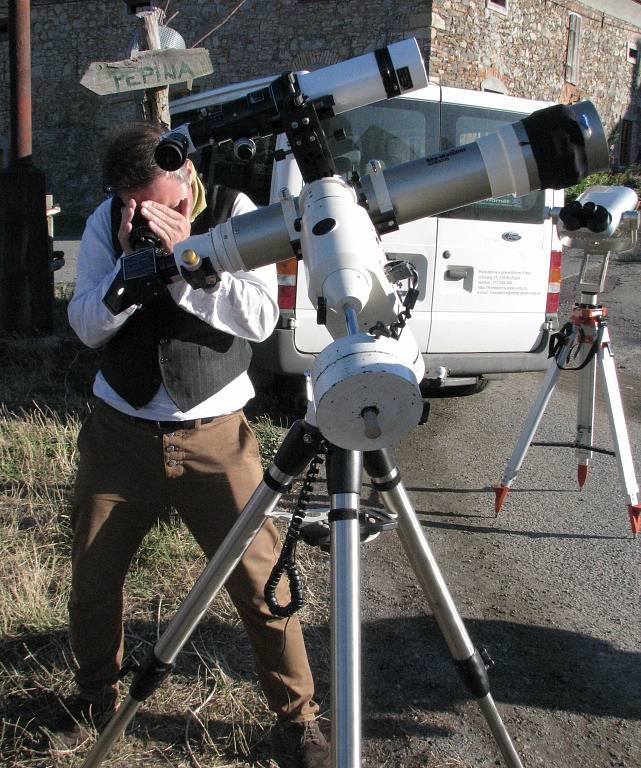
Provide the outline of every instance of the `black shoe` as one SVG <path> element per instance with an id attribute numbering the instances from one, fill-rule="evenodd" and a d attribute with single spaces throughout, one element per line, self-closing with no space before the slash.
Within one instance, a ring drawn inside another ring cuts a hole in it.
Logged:
<path id="1" fill-rule="evenodd" d="M 280 768 L 331 768 L 331 761 L 330 748 L 316 720 L 303 722 L 284 724 L 274 730 L 274 757 L 277 761 Z"/>
<path id="2" fill-rule="evenodd" d="M 114 714 L 117 708 L 114 703 L 107 706 L 94 703 L 80 697 L 77 697 L 65 706 L 65 712 L 58 727 L 50 735 L 50 743 L 51 749 L 58 752 L 63 751 L 73 751 L 89 740 L 95 732 L 103 729 Z"/>

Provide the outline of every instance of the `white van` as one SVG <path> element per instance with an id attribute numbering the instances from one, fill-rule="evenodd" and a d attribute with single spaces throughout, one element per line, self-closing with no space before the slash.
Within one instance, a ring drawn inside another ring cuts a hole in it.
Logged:
<path id="1" fill-rule="evenodd" d="M 402 225 L 399 230 L 382 236 L 383 244 L 390 258 L 411 260 L 420 273 L 420 295 L 409 321 L 425 360 L 427 389 L 452 386 L 451 394 L 478 391 L 488 379 L 506 373 L 545 369 L 549 336 L 556 327 L 560 285 L 561 247 L 545 208 L 563 205 L 563 192 L 548 190 L 517 197 L 496 198 Z M 475 140 L 550 104 L 496 94 L 429 85 L 423 90 L 355 109 L 323 122 L 339 172 L 365 174 L 367 161 L 376 158 L 386 168 Z M 316 312 L 307 295 L 303 264 L 294 259 L 278 264 L 281 317 L 272 337 L 254 348 L 254 374 L 263 384 L 275 376 L 300 377 L 331 339 L 325 328 L 316 323 Z M 299 194 L 303 182 L 291 154 L 276 162 L 273 151 L 287 147 L 284 135 L 258 139 L 255 159 L 246 163 L 235 158 L 230 144 L 202 149 L 194 159 L 207 186 L 217 182 L 246 191 L 258 206 L 277 202 L 280 189 L 287 185 L 294 196 Z M 171 104 L 173 125 L 199 118 L 202 109 L 264 86 L 272 77 L 188 96 Z"/>

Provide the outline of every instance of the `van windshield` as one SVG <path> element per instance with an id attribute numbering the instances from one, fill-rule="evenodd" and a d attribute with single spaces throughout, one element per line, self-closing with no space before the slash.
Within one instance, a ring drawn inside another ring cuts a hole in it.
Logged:
<path id="1" fill-rule="evenodd" d="M 448 149 L 476 141 L 483 136 L 495 132 L 504 125 L 519 121 L 525 115 L 504 111 L 492 110 L 464 105 L 443 104 L 441 111 L 441 150 Z M 526 223 L 542 223 L 545 218 L 544 209 L 545 195 L 544 191 L 537 191 L 517 198 L 510 195 L 496 198 L 492 198 L 441 214 L 442 217 L 472 220 L 481 220 Z"/>

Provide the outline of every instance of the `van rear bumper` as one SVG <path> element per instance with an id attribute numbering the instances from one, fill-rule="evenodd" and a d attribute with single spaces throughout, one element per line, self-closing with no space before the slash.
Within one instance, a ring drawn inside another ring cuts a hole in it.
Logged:
<path id="1" fill-rule="evenodd" d="M 536 350 L 528 352 L 476 353 L 453 353 L 423 354 L 427 379 L 436 378 L 436 370 L 440 367 L 445 367 L 451 377 L 477 376 L 546 370 L 549 361 L 548 354 L 549 331 L 545 331 Z M 263 371 L 283 376 L 302 376 L 306 370 L 311 368 L 315 359 L 314 355 L 300 352 L 293 346 L 293 332 L 288 329 L 276 329 L 268 339 L 259 344 L 253 344 L 253 365 Z"/>

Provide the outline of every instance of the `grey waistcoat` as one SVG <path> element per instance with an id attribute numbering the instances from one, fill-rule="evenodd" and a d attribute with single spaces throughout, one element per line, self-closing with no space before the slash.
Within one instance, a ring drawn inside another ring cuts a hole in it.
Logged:
<path id="1" fill-rule="evenodd" d="M 166 291 L 157 299 L 139 308 L 116 335 L 109 340 L 103 349 L 101 371 L 109 385 L 126 401 L 137 408 L 147 404 L 153 397 L 162 382 L 171 398 L 184 413 L 210 397 L 248 369 L 251 359 L 251 347 L 246 340 L 213 328 L 202 320 L 178 307 Z M 192 234 L 200 234 L 227 219 L 237 192 L 218 186 L 211 197 L 208 208 L 192 223 Z M 120 220 L 120 201 L 115 197 L 112 206 L 112 239 L 115 230 L 114 248 L 118 256 L 121 251 L 116 238 Z"/>

